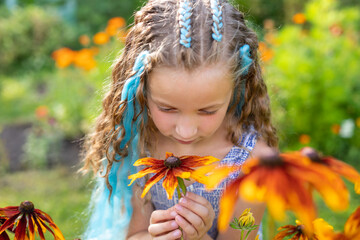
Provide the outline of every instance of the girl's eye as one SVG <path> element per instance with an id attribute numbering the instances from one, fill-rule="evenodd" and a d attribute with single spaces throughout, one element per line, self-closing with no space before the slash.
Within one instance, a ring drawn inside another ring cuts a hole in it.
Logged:
<path id="1" fill-rule="evenodd" d="M 158 109 L 163 112 L 172 112 L 177 111 L 173 108 L 169 108 L 163 107 L 158 106 Z"/>
<path id="2" fill-rule="evenodd" d="M 206 115 L 212 115 L 216 113 L 217 111 L 218 110 L 212 111 L 201 110 L 200 113 Z"/>

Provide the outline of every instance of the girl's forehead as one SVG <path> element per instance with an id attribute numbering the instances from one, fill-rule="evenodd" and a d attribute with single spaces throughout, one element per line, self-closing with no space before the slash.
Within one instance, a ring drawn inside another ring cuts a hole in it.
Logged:
<path id="1" fill-rule="evenodd" d="M 152 98 L 169 101 L 169 102 L 182 100 L 191 104 L 195 101 L 204 103 L 211 101 L 220 101 L 232 94 L 233 86 L 233 75 L 229 70 L 228 66 L 220 63 L 204 65 L 190 71 L 183 68 L 167 67 L 157 67 L 149 74 L 148 85 L 148 90 Z"/>

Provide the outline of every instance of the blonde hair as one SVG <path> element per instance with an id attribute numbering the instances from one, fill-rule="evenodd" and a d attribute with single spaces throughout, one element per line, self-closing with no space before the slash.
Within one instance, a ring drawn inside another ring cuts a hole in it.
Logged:
<path id="1" fill-rule="evenodd" d="M 113 162 L 121 161 L 128 153 L 128 147 L 119 148 L 120 144 L 128 145 L 131 143 L 122 143 L 125 133 L 125 128 L 121 125 L 121 121 L 124 117 L 124 111 L 128 103 L 120 100 L 123 87 L 126 80 L 134 74 L 132 70 L 136 57 L 144 50 L 150 51 L 150 61 L 145 67 L 145 72 L 141 77 L 136 97 L 141 107 L 140 113 L 133 118 L 140 118 L 140 129 L 139 152 L 146 148 L 151 148 L 151 137 L 156 128 L 151 120 L 147 118 L 146 111 L 147 107 L 146 90 L 148 75 L 155 66 L 180 67 L 190 71 L 201 65 L 223 61 L 229 64 L 234 73 L 234 101 L 228 111 L 229 120 L 228 127 L 229 138 L 236 145 L 244 132 L 253 126 L 269 146 L 276 147 L 277 143 L 276 131 L 271 122 L 270 115 L 269 99 L 266 86 L 263 80 L 257 54 L 258 42 L 255 32 L 246 26 L 243 14 L 226 1 L 219 1 L 219 6 L 222 11 L 222 19 L 223 25 L 221 29 L 222 39 L 219 43 L 212 38 L 212 29 L 213 25 L 212 12 L 209 0 L 200 0 L 192 1 L 191 27 L 190 31 L 191 39 L 191 47 L 187 48 L 180 44 L 179 40 L 180 32 L 178 8 L 179 10 L 179 0 L 151 0 L 135 14 L 135 22 L 127 37 L 125 46 L 122 53 L 113 68 L 111 88 L 103 100 L 103 110 L 96 123 L 95 131 L 86 138 L 84 164 L 82 170 L 87 171 L 91 168 L 95 173 L 106 171 L 103 175 L 107 178 Z M 250 47 L 251 57 L 253 61 L 246 75 L 243 74 L 239 57 L 239 48 L 247 43 Z M 240 116 L 236 110 L 236 106 L 241 100 L 241 89 L 245 85 L 244 103 Z M 114 158 L 117 153 L 121 158 Z"/>

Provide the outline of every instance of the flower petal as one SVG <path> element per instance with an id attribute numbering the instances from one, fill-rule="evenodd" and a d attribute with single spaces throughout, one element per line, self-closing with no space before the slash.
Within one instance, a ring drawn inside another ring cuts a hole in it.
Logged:
<path id="1" fill-rule="evenodd" d="M 0 234 L 10 227 L 13 223 L 14 225 L 14 223 L 20 214 L 20 213 L 14 215 L 13 216 L 6 220 L 0 228 Z"/>
<path id="2" fill-rule="evenodd" d="M 0 240 L 10 240 L 10 239 L 6 232 L 2 232 L 0 235 Z"/>
<path id="3" fill-rule="evenodd" d="M 166 190 L 168 199 L 172 199 L 173 195 L 175 190 L 178 185 L 178 181 L 174 173 L 173 169 L 169 169 L 165 178 L 162 185 L 164 188 Z"/>
<path id="4" fill-rule="evenodd" d="M 26 235 L 26 219 L 24 215 L 22 215 L 24 216 L 20 219 L 15 231 L 15 235 L 14 240 L 24 240 Z"/>
<path id="5" fill-rule="evenodd" d="M 148 180 L 145 185 L 144 188 L 144 189 L 141 196 L 143 198 L 153 185 L 159 181 L 165 176 L 166 172 L 165 168 L 164 170 L 163 170 L 159 172 Z"/>
<path id="6" fill-rule="evenodd" d="M 228 166 L 226 165 L 218 167 L 218 165 L 216 164 L 212 164 L 210 165 L 204 166 L 197 169 L 193 172 L 192 173 L 192 178 L 201 183 L 205 185 L 208 190 L 209 190 L 213 189 L 225 179 L 228 177 L 230 173 L 240 169 L 240 167 L 236 166 Z M 208 175 L 208 177 L 204 176 Z"/>
<path id="7" fill-rule="evenodd" d="M 216 162 L 220 160 L 212 156 L 198 157 L 200 156 L 181 156 L 180 159 L 182 163 L 181 166 L 184 166 L 194 168 L 207 165 Z"/>
<path id="8" fill-rule="evenodd" d="M 45 230 L 40 224 L 36 217 L 31 218 L 33 219 L 37 230 L 39 235 L 41 239 L 41 240 L 45 240 L 45 238 L 43 230 Z"/>
<path id="9" fill-rule="evenodd" d="M 45 227 L 47 229 L 51 232 L 56 239 L 57 240 L 65 240 L 65 239 L 62 234 L 60 230 L 57 226 L 53 221 L 49 215 L 42 211 L 38 209 L 34 210 L 36 211 L 37 210 L 38 217 L 41 221 L 41 222 Z M 50 227 L 55 231 L 53 232 L 45 223 L 45 222 L 49 223 Z"/>
<path id="10" fill-rule="evenodd" d="M 136 166 L 147 165 L 151 166 L 156 165 L 162 165 L 164 164 L 164 160 L 160 160 L 153 158 L 149 157 L 145 157 L 147 158 L 142 158 L 137 160 L 133 165 Z"/>
<path id="11" fill-rule="evenodd" d="M 359 236 L 360 234 L 360 207 L 358 207 L 350 216 L 346 222 L 345 224 L 344 231 L 345 235 L 348 236 L 349 239 L 356 239 L 355 236 Z"/>
<path id="12" fill-rule="evenodd" d="M 127 186 L 129 186 L 137 179 L 143 177 L 148 174 L 150 173 L 154 173 L 159 172 L 166 170 L 166 167 L 164 166 L 160 168 L 148 167 L 144 169 L 143 169 L 137 173 L 133 174 L 129 176 L 128 175 L 128 179 L 132 179 L 129 185 Z"/>
<path id="13" fill-rule="evenodd" d="M 169 157 L 174 156 L 173 153 L 167 152 L 166 151 L 165 158 L 166 159 Z"/>
<path id="14" fill-rule="evenodd" d="M 186 178 L 190 178 L 191 174 L 191 172 L 189 171 L 183 171 L 183 169 L 179 168 L 173 168 L 172 170 L 175 177 L 179 177 L 184 179 Z M 191 168 L 190 170 L 192 171 Z"/>
<path id="15" fill-rule="evenodd" d="M 229 224 L 231 217 L 233 214 L 234 205 L 235 205 L 239 194 L 238 189 L 242 181 L 242 179 L 237 179 L 232 182 L 226 187 L 220 200 L 219 207 L 218 230 L 222 232 L 226 230 Z"/>

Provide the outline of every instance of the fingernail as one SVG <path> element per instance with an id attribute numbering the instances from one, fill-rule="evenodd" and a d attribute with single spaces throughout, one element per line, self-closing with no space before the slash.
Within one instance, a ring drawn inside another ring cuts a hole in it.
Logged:
<path id="1" fill-rule="evenodd" d="M 183 208 L 179 205 L 175 205 L 176 210 L 181 211 L 182 209 Z"/>
<path id="2" fill-rule="evenodd" d="M 184 204 L 188 202 L 187 201 L 184 197 L 180 199 L 180 202 Z"/>
<path id="3" fill-rule="evenodd" d="M 181 231 L 179 230 L 175 230 L 173 234 L 173 236 L 177 238 L 181 236 Z"/>
<path id="4" fill-rule="evenodd" d="M 178 225 L 174 220 L 172 223 L 171 221 L 171 226 L 175 228 L 179 226 Z"/>
<path id="5" fill-rule="evenodd" d="M 178 214 L 174 211 L 173 210 L 170 214 L 171 216 L 176 217 L 177 215 Z"/>

